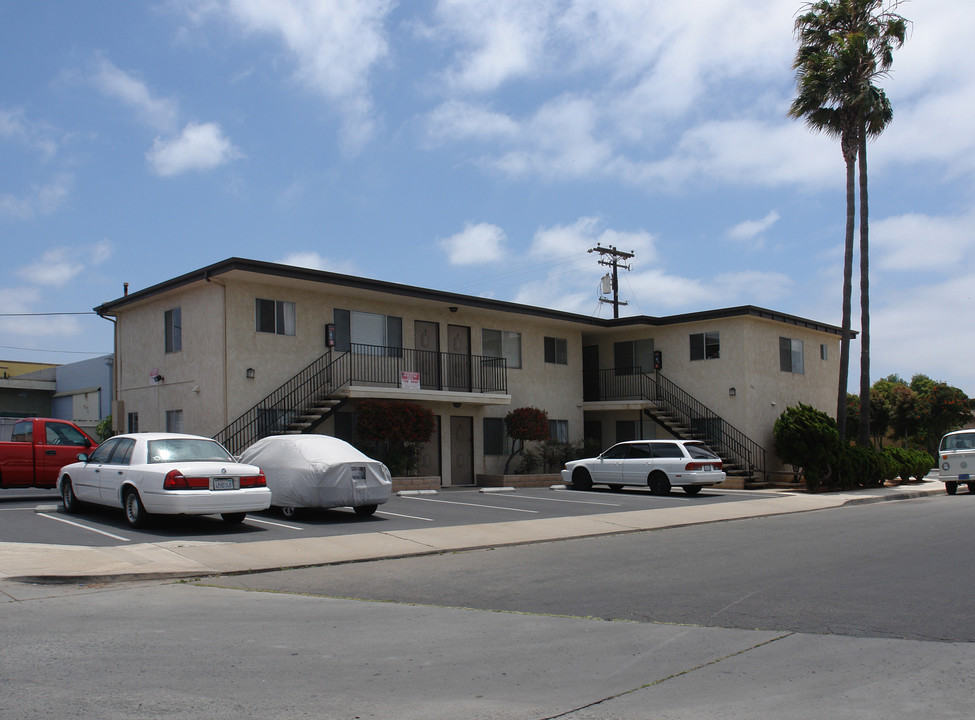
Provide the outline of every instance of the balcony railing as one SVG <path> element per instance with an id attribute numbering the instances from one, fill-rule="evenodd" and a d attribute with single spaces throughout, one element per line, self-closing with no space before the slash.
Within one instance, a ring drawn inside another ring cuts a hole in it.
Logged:
<path id="1" fill-rule="evenodd" d="M 506 362 L 504 358 L 358 344 L 352 344 L 347 359 L 349 363 L 349 384 L 354 386 L 405 387 L 415 387 L 414 382 L 419 382 L 419 389 L 426 390 L 477 393 L 507 393 Z"/>
<path id="2" fill-rule="evenodd" d="M 504 358 L 445 353 L 352 343 L 351 352 L 327 353 L 302 370 L 214 436 L 234 454 L 238 454 L 258 440 L 269 435 L 282 433 L 310 414 L 321 416 L 321 412 L 313 409 L 316 404 L 334 397 L 336 391 L 345 386 L 364 386 L 394 388 L 419 386 L 420 390 L 478 393 L 507 393 L 506 362 Z"/>

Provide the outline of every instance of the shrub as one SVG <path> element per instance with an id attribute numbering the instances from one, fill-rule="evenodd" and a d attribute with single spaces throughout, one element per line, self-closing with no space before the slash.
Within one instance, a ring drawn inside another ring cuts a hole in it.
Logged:
<path id="1" fill-rule="evenodd" d="M 936 463 L 927 452 L 911 448 L 889 447 L 884 452 L 896 466 L 896 476 L 900 477 L 902 482 L 909 482 L 912 476 L 919 482 Z"/>
<path id="2" fill-rule="evenodd" d="M 886 481 L 896 477 L 898 465 L 886 454 L 872 447 L 868 447 L 852 445 L 843 447 L 840 454 L 838 465 L 838 473 L 835 479 L 835 486 L 844 489 L 859 487 L 882 487 Z"/>
<path id="3" fill-rule="evenodd" d="M 504 474 L 507 474 L 511 462 L 517 453 L 525 451 L 525 441 L 546 441 L 549 437 L 548 413 L 535 407 L 522 407 L 510 411 L 505 418 L 505 426 L 507 435 L 514 440 L 521 440 L 520 445 L 514 444 L 512 452 L 505 464 Z"/>
<path id="4" fill-rule="evenodd" d="M 357 421 L 356 432 L 358 438 L 370 442 L 378 458 L 387 465 L 393 475 L 416 475 L 422 445 L 432 438 L 437 422 L 432 410 L 414 403 L 379 400 L 364 400 L 356 407 Z"/>
<path id="5" fill-rule="evenodd" d="M 839 456 L 839 437 L 836 421 L 825 413 L 807 405 L 801 403 L 797 406 L 787 408 L 776 421 L 773 431 L 777 453 L 784 463 L 802 467 L 808 489 L 812 491 L 817 489 L 822 481 L 830 477 L 832 468 Z"/>

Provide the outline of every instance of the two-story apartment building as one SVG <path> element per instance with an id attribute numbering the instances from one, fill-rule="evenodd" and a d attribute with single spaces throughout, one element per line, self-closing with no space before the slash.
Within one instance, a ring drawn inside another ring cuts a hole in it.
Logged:
<path id="1" fill-rule="evenodd" d="M 759 476 L 780 466 L 772 450 L 772 426 L 780 411 L 800 401 L 829 412 L 836 398 L 839 328 L 750 306 L 659 318 L 643 316 L 611 320 L 303 268 L 232 258 L 100 305 L 95 311 L 115 321 L 116 426 L 120 431 L 169 430 L 217 436 L 236 453 L 265 433 L 291 431 L 322 432 L 352 438 L 356 404 L 367 398 L 411 400 L 430 408 L 437 418 L 437 431 L 424 452 L 422 474 L 439 475 L 444 485 L 471 484 L 480 473 L 500 473 L 507 457 L 503 418 L 513 407 L 534 406 L 547 410 L 553 439 L 577 442 L 588 437 L 604 447 L 621 440 L 694 433 L 722 452 L 727 462 Z"/>

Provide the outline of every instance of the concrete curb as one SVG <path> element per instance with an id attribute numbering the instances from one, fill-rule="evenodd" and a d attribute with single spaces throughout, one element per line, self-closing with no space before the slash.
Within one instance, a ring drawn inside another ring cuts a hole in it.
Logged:
<path id="1" fill-rule="evenodd" d="M 747 500 L 703 506 L 687 506 L 573 517 L 539 519 L 485 524 L 390 531 L 363 534 L 244 543 L 170 541 L 129 546 L 95 547 L 65 546 L 21 543 L 0 543 L 0 579 L 31 584 L 99 584 L 128 581 L 185 579 L 208 576 L 231 575 L 391 559 L 638 532 L 797 513 L 871 503 L 921 498 L 945 493 L 942 482 L 926 481 L 923 486 L 812 494 L 778 491 Z"/>

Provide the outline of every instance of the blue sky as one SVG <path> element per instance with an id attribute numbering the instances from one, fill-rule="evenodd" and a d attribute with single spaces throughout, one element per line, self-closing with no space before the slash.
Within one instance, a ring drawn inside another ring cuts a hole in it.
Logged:
<path id="1" fill-rule="evenodd" d="M 620 282 L 625 314 L 660 315 L 752 304 L 839 325 L 846 176 L 838 144 L 785 117 L 794 92 L 794 0 L 491 0 L 192 0 L 73 2 L 36 1 L 0 4 L 0 246 L 0 359 L 65 363 L 112 351 L 111 323 L 83 312 L 121 295 L 123 281 L 134 291 L 231 256 L 298 265 L 608 317 L 612 308 L 597 301 L 601 267 L 587 250 L 598 243 L 637 253 Z M 870 148 L 873 377 L 923 372 L 975 394 L 975 333 L 971 332 L 975 267 L 975 135 L 971 130 L 975 93 L 970 61 L 975 14 L 960 12 L 957 0 L 923 0 L 899 8 L 914 23 L 885 86 L 895 109 L 894 123 Z M 854 343 L 850 390 L 857 389 L 859 344 Z"/>

